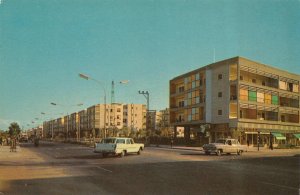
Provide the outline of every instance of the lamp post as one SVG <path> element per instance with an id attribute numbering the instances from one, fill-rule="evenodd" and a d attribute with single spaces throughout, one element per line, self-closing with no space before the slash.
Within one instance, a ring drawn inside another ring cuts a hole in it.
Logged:
<path id="1" fill-rule="evenodd" d="M 112 132 L 113 136 L 115 134 L 116 126 L 115 117 L 115 113 L 116 111 L 114 106 L 116 105 L 113 103 L 116 103 L 115 98 L 115 92 L 114 88 L 115 90 L 114 85 L 115 87 L 114 81 L 112 81 L 111 92 L 111 107 L 113 111 L 113 123 Z M 125 85 L 129 83 L 129 80 L 122 80 L 118 82 L 120 85 Z"/>
<path id="2" fill-rule="evenodd" d="M 84 79 L 87 80 L 92 80 L 99 84 L 102 88 L 104 93 L 104 108 L 105 106 L 104 110 L 105 108 L 104 113 L 104 128 L 103 137 L 106 138 L 106 118 L 107 116 L 106 111 L 107 113 L 106 109 L 107 111 L 106 104 L 106 91 L 105 87 L 102 82 L 99 81 L 87 75 L 81 73 L 80 72 L 79 77 Z M 99 131 L 100 129 L 100 124 L 101 124 L 99 119 Z"/>

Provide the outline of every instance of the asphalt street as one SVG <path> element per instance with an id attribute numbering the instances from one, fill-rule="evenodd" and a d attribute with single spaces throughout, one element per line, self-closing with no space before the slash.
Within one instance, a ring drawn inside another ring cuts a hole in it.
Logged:
<path id="1" fill-rule="evenodd" d="M 8 148 L 1 146 L 0 163 L 0 194 L 299 194 L 300 174 L 300 150 L 273 150 L 253 151 L 245 153 L 241 156 L 235 155 L 224 155 L 220 157 L 213 155 L 208 156 L 199 150 L 194 150 L 148 147 L 139 155 L 131 154 L 122 158 L 111 156 L 103 158 L 98 154 L 93 152 L 92 148 L 78 145 L 47 142 L 42 142 L 38 148 L 29 143 L 22 144 L 15 153 L 11 153 Z"/>

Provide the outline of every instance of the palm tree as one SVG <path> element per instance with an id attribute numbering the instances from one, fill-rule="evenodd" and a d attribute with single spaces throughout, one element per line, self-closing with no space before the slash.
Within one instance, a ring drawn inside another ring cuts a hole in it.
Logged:
<path id="1" fill-rule="evenodd" d="M 9 129 L 9 133 L 12 138 L 12 136 L 16 136 L 21 132 L 20 125 L 19 127 L 18 123 L 14 122 L 10 124 Z"/>

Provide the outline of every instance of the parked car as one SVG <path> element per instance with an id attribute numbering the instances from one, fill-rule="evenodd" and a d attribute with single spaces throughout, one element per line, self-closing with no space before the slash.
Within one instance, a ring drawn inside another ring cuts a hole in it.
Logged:
<path id="1" fill-rule="evenodd" d="M 20 138 L 19 141 L 20 142 L 28 142 L 29 141 L 28 137 L 24 136 Z"/>
<path id="2" fill-rule="evenodd" d="M 225 153 L 229 154 L 232 153 L 236 153 L 239 155 L 240 155 L 245 151 L 243 147 L 239 142 L 237 139 L 234 139 L 225 138 L 217 140 L 215 143 L 213 143 L 203 145 L 203 149 L 205 153 L 205 154 L 210 155 L 208 154 L 214 153 L 219 156 L 223 154 L 221 153 Z"/>
<path id="3" fill-rule="evenodd" d="M 124 138 L 116 137 L 112 137 L 110 138 L 104 138 L 100 143 L 96 143 L 95 146 L 94 152 L 99 153 L 101 153 L 103 157 L 105 157 L 110 154 L 117 155 L 118 155 L 121 157 L 122 157 L 129 153 L 137 153 L 139 156 L 144 148 L 144 144 L 134 143 L 134 140 L 131 138 Z"/>

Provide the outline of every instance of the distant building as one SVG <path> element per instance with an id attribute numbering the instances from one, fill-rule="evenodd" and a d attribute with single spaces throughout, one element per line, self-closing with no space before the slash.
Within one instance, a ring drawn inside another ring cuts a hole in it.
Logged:
<path id="1" fill-rule="evenodd" d="M 295 143 L 296 137 L 300 134 L 299 111 L 300 113 L 299 104 L 300 98 L 299 89 L 300 75 L 285 71 L 240 57 L 235 57 L 229 59 L 214 63 L 181 75 L 170 80 L 170 124 L 175 127 L 184 127 L 184 134 L 186 139 L 194 137 L 206 142 L 215 140 L 222 137 L 232 137 L 237 138 L 243 143 L 257 144 L 258 137 L 261 143 L 268 144 L 272 141 L 278 143 Z"/>
<path id="2" fill-rule="evenodd" d="M 73 113 L 57 119 L 49 121 L 46 121 L 42 124 L 45 130 L 45 134 L 47 138 L 68 139 L 81 139 L 94 137 L 98 138 L 102 138 L 105 136 L 118 136 L 118 130 L 125 129 L 128 135 L 132 132 L 136 132 L 146 128 L 146 106 L 141 104 L 124 104 L 114 103 L 112 104 L 99 104 L 91 106 L 85 110 L 82 110 L 77 113 Z"/>

